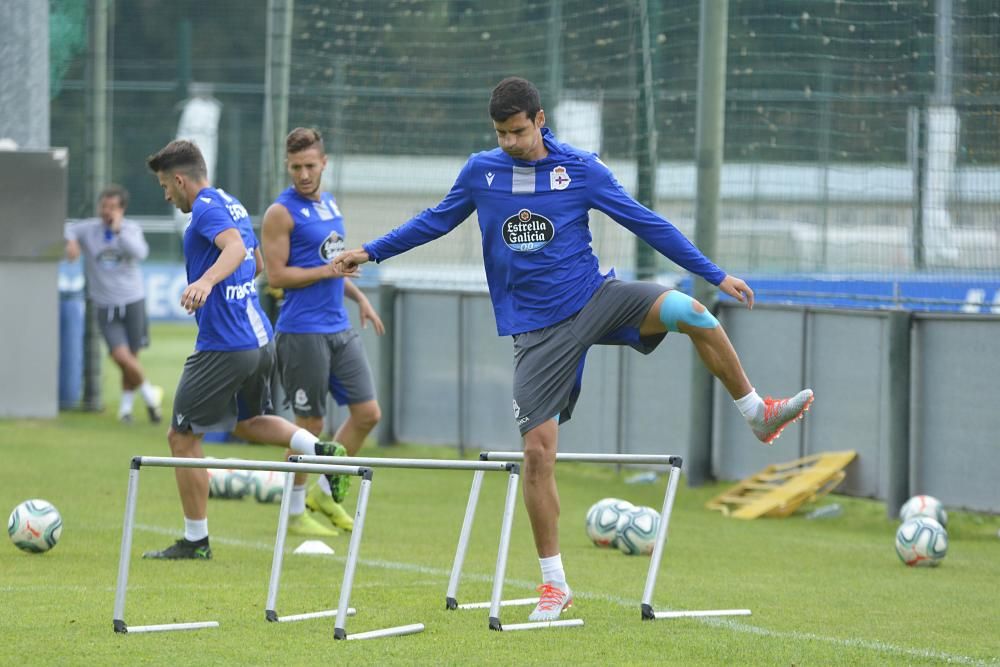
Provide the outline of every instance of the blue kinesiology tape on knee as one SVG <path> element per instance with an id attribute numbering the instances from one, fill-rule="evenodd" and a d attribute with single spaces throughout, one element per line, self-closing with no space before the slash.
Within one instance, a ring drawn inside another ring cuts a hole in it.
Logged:
<path id="1" fill-rule="evenodd" d="M 716 328 L 719 324 L 718 320 L 705 308 L 700 313 L 694 310 L 695 301 L 687 295 L 676 290 L 668 292 L 661 305 L 660 312 L 660 319 L 669 331 L 679 332 L 677 322 L 683 322 L 688 325 L 703 328 Z"/>

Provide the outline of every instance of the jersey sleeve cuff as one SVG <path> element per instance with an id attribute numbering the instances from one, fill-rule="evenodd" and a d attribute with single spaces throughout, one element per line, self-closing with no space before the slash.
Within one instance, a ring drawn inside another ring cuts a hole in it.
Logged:
<path id="1" fill-rule="evenodd" d="M 380 259 L 374 248 L 372 243 L 366 243 L 362 245 L 362 249 L 369 255 L 369 260 L 378 263 Z"/>

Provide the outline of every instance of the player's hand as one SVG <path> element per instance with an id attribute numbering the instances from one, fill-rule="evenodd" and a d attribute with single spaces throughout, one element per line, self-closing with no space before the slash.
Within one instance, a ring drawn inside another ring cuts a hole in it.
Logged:
<path id="1" fill-rule="evenodd" d="M 360 322 L 363 329 L 367 327 L 367 322 L 371 321 L 377 335 L 384 335 L 385 328 L 383 323 L 368 301 L 364 301 L 359 304 Z"/>
<path id="2" fill-rule="evenodd" d="M 210 282 L 204 279 L 199 279 L 193 283 L 189 284 L 182 293 L 180 303 L 190 315 L 204 305 L 212 289 Z"/>
<path id="3" fill-rule="evenodd" d="M 337 266 L 345 277 L 357 277 L 360 273 L 360 265 L 368 262 L 370 258 L 367 252 L 362 248 L 345 251 L 334 258 L 332 263 Z"/>
<path id="4" fill-rule="evenodd" d="M 754 302 L 754 293 L 747 283 L 741 279 L 731 275 L 727 275 L 718 288 L 728 295 L 747 305 L 747 309 L 752 309 Z"/>

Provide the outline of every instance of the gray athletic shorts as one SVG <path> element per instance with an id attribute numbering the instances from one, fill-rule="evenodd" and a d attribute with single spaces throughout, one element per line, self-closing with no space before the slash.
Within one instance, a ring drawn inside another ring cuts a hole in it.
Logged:
<path id="1" fill-rule="evenodd" d="M 324 417 L 327 390 L 339 405 L 350 405 L 375 400 L 374 382 L 363 344 L 357 332 L 350 329 L 333 334 L 310 334 L 278 333 L 276 337 L 278 364 L 283 389 L 295 415 L 305 417 Z"/>
<path id="2" fill-rule="evenodd" d="M 608 278 L 578 313 L 554 325 L 514 336 L 513 412 L 521 435 L 558 415 L 561 423 L 569 420 L 580 392 L 586 354 L 591 345 L 627 345 L 644 354 L 652 352 L 667 334 L 639 337 L 639 327 L 651 307 L 668 288 L 662 285 L 646 282 L 627 282 Z"/>
<path id="3" fill-rule="evenodd" d="M 197 434 L 213 431 L 231 432 L 238 421 L 272 412 L 270 381 L 274 366 L 274 341 L 260 348 L 240 351 L 197 351 L 187 358 L 175 395 L 171 426 L 178 431 L 192 431 Z"/>
<path id="4" fill-rule="evenodd" d="M 123 345 L 127 345 L 133 354 L 149 345 L 148 326 L 148 320 L 145 307 L 145 299 L 121 306 L 96 306 L 96 315 L 99 326 L 110 350 Z"/>

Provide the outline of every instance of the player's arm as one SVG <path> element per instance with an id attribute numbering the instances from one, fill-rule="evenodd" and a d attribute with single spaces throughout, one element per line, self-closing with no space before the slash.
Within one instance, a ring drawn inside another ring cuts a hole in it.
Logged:
<path id="1" fill-rule="evenodd" d="M 203 306 L 214 286 L 236 271 L 246 257 L 246 248 L 238 229 L 234 227 L 230 227 L 219 232 L 214 239 L 214 243 L 221 251 L 220 255 L 212 265 L 195 281 L 187 286 L 181 296 L 181 304 L 190 313 Z"/>
<path id="2" fill-rule="evenodd" d="M 290 253 L 290 240 L 294 222 L 288 210 L 283 205 L 275 203 L 266 210 L 262 223 L 261 239 L 269 285 L 274 288 L 301 288 L 325 279 L 341 277 L 342 273 L 332 262 L 319 266 L 306 268 L 288 265 Z"/>
<path id="3" fill-rule="evenodd" d="M 752 290 L 742 279 L 728 275 L 710 260 L 673 225 L 661 216 L 642 205 L 629 196 L 607 168 L 597 160 L 592 160 L 588 170 L 588 178 L 593 185 L 588 189 L 591 207 L 603 212 L 641 238 L 663 255 L 685 269 L 703 278 L 730 296 L 752 307 L 754 298 Z"/>
<path id="4" fill-rule="evenodd" d="M 260 275 L 264 268 L 263 258 L 259 247 L 254 249 L 255 267 L 255 272 L 254 274 L 255 278 Z"/>
<path id="5" fill-rule="evenodd" d="M 74 261 L 81 255 L 81 247 L 77 237 L 76 228 L 75 230 L 76 223 L 68 225 L 65 230 L 65 257 L 70 261 Z"/>
<path id="6" fill-rule="evenodd" d="M 385 330 L 384 325 L 364 293 L 350 279 L 344 278 L 344 292 L 347 297 L 358 303 L 361 327 L 366 329 L 368 321 L 371 321 L 377 335 L 382 335 Z"/>
<path id="7" fill-rule="evenodd" d="M 149 247 L 142 230 L 138 224 L 125 224 L 124 220 L 118 231 L 118 246 L 123 252 L 131 257 L 140 261 L 144 260 L 148 257 L 149 251 Z"/>

